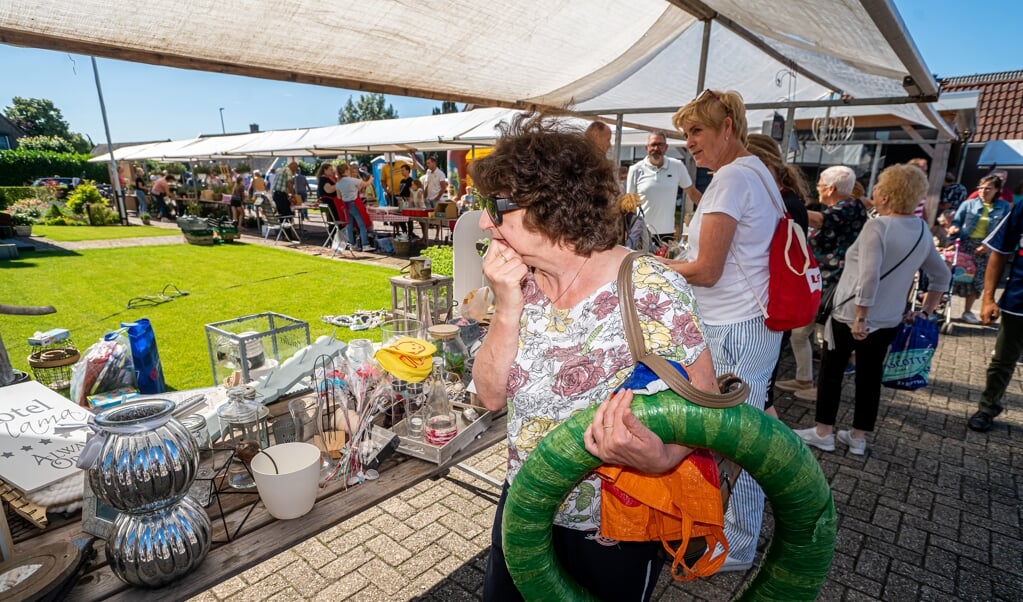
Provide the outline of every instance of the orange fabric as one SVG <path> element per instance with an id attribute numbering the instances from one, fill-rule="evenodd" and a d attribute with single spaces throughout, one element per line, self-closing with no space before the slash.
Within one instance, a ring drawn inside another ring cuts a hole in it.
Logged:
<path id="1" fill-rule="evenodd" d="M 595 471 L 602 479 L 601 514 L 601 536 L 621 541 L 661 541 L 665 549 L 673 558 L 672 575 L 676 580 L 685 581 L 714 574 L 723 564 L 728 552 L 728 544 L 724 534 L 724 518 L 717 466 L 711 454 L 705 450 L 696 450 L 671 472 L 664 475 L 652 476 L 619 466 L 603 465 Z M 707 551 L 691 566 L 685 565 L 684 554 L 691 538 L 705 538 Z M 725 552 L 714 556 L 716 544 L 721 544 Z M 672 548 L 670 542 L 681 542 L 677 548 Z"/>

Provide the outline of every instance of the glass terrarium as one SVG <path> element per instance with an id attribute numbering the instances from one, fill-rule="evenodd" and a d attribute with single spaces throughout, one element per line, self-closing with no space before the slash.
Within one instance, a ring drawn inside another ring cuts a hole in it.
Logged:
<path id="1" fill-rule="evenodd" d="M 205 329 L 214 385 L 220 385 L 228 381 L 232 384 L 246 384 L 258 379 L 310 344 L 310 333 L 308 323 L 282 314 L 267 312 L 205 325 Z"/>

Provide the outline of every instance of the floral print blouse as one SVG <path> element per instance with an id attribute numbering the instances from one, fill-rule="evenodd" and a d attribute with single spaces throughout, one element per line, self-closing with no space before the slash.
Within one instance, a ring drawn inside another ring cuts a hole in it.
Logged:
<path id="1" fill-rule="evenodd" d="M 610 282 L 570 309 L 556 309 L 530 274 L 524 282 L 525 307 L 522 315 L 517 355 L 510 372 L 507 390 L 509 402 L 507 479 L 510 484 L 530 453 L 549 432 L 576 412 L 606 400 L 631 372 L 634 362 L 624 335 L 616 282 Z M 647 348 L 689 366 L 707 346 L 698 320 L 695 298 L 689 286 L 680 275 L 652 257 L 644 257 L 635 261 L 633 271 L 636 304 Z M 599 529 L 600 489 L 599 478 L 591 474 L 568 495 L 555 515 L 554 524 L 579 530 L 591 531 Z"/>
<path id="2" fill-rule="evenodd" d="M 823 210 L 823 224 L 820 229 L 812 230 L 810 236 L 810 245 L 821 270 L 823 290 L 836 285 L 841 275 L 846 252 L 858 236 L 868 218 L 865 206 L 857 199 L 849 197 Z"/>

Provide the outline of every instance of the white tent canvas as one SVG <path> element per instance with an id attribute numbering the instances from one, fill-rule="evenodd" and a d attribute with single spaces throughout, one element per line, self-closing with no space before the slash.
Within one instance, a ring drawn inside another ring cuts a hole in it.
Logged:
<path id="1" fill-rule="evenodd" d="M 836 92 L 865 100 L 916 100 L 892 110 L 907 121 L 936 127 L 945 138 L 954 135 L 928 104 L 939 91 L 890 0 L 587 0 L 492 2 L 465 0 L 376 0 L 363 11 L 325 11 L 314 3 L 281 3 L 268 0 L 140 0 L 128 11 L 108 0 L 39 0 L 29 3 L 0 0 L 0 42 L 84 53 L 155 64 L 522 109 L 540 106 L 571 108 L 609 116 L 625 112 L 627 123 L 666 128 L 665 115 L 709 86 L 738 90 L 748 102 L 815 101 Z M 273 14 L 273 35 L 253 36 L 248 28 L 222 28 L 241 14 Z M 796 80 L 790 94 L 774 84 L 780 72 L 789 71 Z M 188 28 L 166 28 L 166 23 L 189 22 Z M 416 36 L 404 33 L 409 23 L 415 23 Z M 340 70 L 338 57 L 346 57 Z"/>

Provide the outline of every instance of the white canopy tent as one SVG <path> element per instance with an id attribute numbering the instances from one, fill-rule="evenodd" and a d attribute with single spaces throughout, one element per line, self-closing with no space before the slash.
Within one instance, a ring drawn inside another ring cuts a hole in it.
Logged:
<path id="1" fill-rule="evenodd" d="M 0 0 L 0 42 L 69 51 L 141 62 L 324 85 L 527 109 L 537 106 L 569 108 L 648 127 L 667 127 L 666 115 L 708 86 L 738 90 L 754 110 L 822 105 L 831 95 L 844 95 L 843 104 L 893 104 L 892 111 L 910 123 L 934 127 L 946 138 L 954 135 L 929 105 L 939 91 L 889 0 L 583 0 L 492 2 L 465 0 L 378 0 L 358 11 L 323 11 L 317 4 L 268 0 L 140 0 L 128 11 L 108 0 Z M 238 14 L 274 14 L 272 34 L 254 36 L 245 28 L 222 28 L 219 24 L 234 21 Z M 794 82 L 786 93 L 774 84 L 787 71 Z M 417 36 L 404 35 L 408 23 L 416 23 Z M 166 23 L 189 22 L 189 28 L 167 28 Z"/>
<path id="2" fill-rule="evenodd" d="M 170 141 L 153 142 L 135 145 L 125 146 L 114 149 L 112 153 L 115 161 L 119 161 L 136 157 L 140 154 L 144 154 L 146 150 L 157 147 Z M 106 162 L 111 160 L 111 152 L 105 152 L 89 159 L 89 162 Z"/>
<path id="3" fill-rule="evenodd" d="M 146 158 L 165 160 L 213 159 L 235 157 L 330 156 L 346 153 L 377 153 L 449 150 L 468 147 L 493 145 L 499 133 L 497 127 L 502 122 L 510 122 L 521 111 L 501 108 L 480 108 L 465 112 L 364 122 L 315 128 L 285 130 L 233 135 L 220 135 L 129 147 L 115 151 L 116 159 L 136 160 Z M 630 128 L 623 128 L 623 146 L 641 146 L 645 144 L 647 132 Z M 590 122 L 567 116 L 564 120 L 573 127 L 585 128 Z M 96 156 L 92 161 L 108 161 L 109 155 Z"/>

